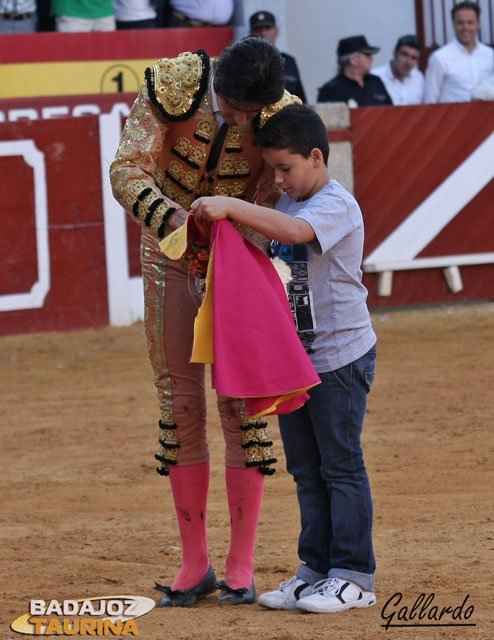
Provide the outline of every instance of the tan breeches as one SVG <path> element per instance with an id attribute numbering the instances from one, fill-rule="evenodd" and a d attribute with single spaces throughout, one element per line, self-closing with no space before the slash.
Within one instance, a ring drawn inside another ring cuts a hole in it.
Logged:
<path id="1" fill-rule="evenodd" d="M 164 439 L 177 443 L 165 448 L 168 461 L 175 456 L 176 465 L 190 465 L 202 463 L 210 458 L 206 430 L 205 365 L 189 363 L 192 348 L 194 320 L 202 299 L 195 287 L 195 281 L 177 261 L 168 260 L 160 251 L 157 243 L 152 237 L 145 234 L 142 239 L 141 257 L 144 285 L 145 311 L 145 327 L 150 358 L 154 370 L 155 380 L 161 411 L 161 433 L 170 435 Z M 242 446 L 242 435 L 241 426 L 252 422 L 246 420 L 243 401 L 223 396 L 217 396 L 217 404 L 226 445 L 225 464 L 232 467 L 246 467 L 246 451 Z"/>

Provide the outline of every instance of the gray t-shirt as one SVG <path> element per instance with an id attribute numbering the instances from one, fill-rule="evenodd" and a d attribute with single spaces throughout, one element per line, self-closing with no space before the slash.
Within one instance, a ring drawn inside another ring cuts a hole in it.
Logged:
<path id="1" fill-rule="evenodd" d="M 336 180 L 329 180 L 316 194 L 306 201 L 297 201 L 284 194 L 280 199 L 276 208 L 292 216 L 306 220 L 314 230 L 317 239 L 307 244 L 286 245 L 276 242 L 272 242 L 272 252 L 291 266 L 292 279 L 288 286 L 288 294 L 298 333 L 317 371 L 321 373 L 338 369 L 361 357 L 376 343 L 376 336 L 372 327 L 366 302 L 367 292 L 361 281 L 362 275 L 361 268 L 364 234 L 363 219 L 358 203 Z"/>

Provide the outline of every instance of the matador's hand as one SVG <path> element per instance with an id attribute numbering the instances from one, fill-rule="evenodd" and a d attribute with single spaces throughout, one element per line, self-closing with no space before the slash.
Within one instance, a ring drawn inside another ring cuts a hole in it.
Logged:
<path id="1" fill-rule="evenodd" d="M 175 212 L 169 217 L 168 224 L 174 229 L 178 228 L 184 224 L 189 214 L 190 213 L 183 208 L 177 208 Z"/>

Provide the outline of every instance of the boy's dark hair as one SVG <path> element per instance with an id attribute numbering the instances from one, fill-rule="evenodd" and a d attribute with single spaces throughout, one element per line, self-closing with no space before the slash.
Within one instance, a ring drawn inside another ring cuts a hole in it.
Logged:
<path id="1" fill-rule="evenodd" d="M 477 3 L 470 1 L 465 1 L 454 5 L 451 11 L 451 16 L 454 21 L 456 12 L 466 9 L 470 9 L 474 10 L 476 14 L 478 19 L 480 18 L 480 7 Z"/>
<path id="2" fill-rule="evenodd" d="M 320 116 L 307 105 L 294 104 L 286 106 L 270 117 L 266 123 L 256 134 L 254 140 L 254 145 L 262 148 L 281 149 L 287 149 L 290 153 L 299 154 L 305 158 L 309 157 L 312 149 L 317 148 L 321 150 L 326 166 L 329 155 L 329 146 L 327 130 Z"/>
<path id="3" fill-rule="evenodd" d="M 231 106 L 237 106 L 242 107 L 249 104 L 256 104 L 267 105 L 275 103 L 282 97 L 284 90 L 284 59 L 276 48 L 267 41 L 258 37 L 248 36 L 239 41 L 231 43 L 222 52 L 214 64 L 214 90 L 220 96 L 227 99 Z"/>

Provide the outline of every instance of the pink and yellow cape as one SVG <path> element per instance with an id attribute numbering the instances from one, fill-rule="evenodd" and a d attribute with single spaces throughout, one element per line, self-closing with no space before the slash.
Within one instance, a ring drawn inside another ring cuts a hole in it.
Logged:
<path id="1" fill-rule="evenodd" d="M 269 258 L 235 229 L 228 220 L 212 222 L 209 240 L 209 261 L 207 267 L 205 296 L 195 321 L 193 346 L 190 362 L 211 363 L 212 383 L 218 394 L 244 399 L 247 415 L 253 418 L 273 414 L 289 413 L 301 407 L 309 397 L 306 391 L 321 382 L 298 336 L 284 287 Z M 203 229 L 194 216 L 190 215 L 185 224 L 160 242 L 160 247 L 167 257 L 176 260 L 184 256 L 192 240 L 196 244 L 199 237 L 208 242 Z"/>

